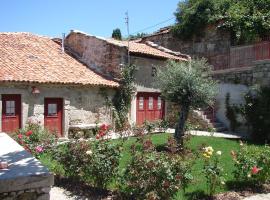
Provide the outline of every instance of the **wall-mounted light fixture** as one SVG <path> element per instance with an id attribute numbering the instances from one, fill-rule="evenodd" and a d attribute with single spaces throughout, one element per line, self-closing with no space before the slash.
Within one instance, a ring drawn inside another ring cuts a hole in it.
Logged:
<path id="1" fill-rule="evenodd" d="M 32 86 L 32 88 L 31 93 L 34 94 L 40 94 L 40 90 L 35 86 Z"/>

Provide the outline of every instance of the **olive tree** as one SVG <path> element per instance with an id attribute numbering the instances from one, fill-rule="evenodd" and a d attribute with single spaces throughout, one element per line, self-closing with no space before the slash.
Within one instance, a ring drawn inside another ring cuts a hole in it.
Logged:
<path id="1" fill-rule="evenodd" d="M 162 96 L 167 100 L 171 102 L 175 103 L 181 107 L 179 120 L 176 126 L 175 133 L 175 138 L 179 144 L 182 144 L 182 140 L 184 133 L 184 128 L 190 109 L 196 109 L 206 107 L 213 104 L 214 100 L 217 90 L 217 85 L 210 75 L 211 70 L 205 59 L 194 60 L 183 62 L 169 61 L 166 67 L 158 70 L 157 77 L 157 84 L 161 91 Z"/>

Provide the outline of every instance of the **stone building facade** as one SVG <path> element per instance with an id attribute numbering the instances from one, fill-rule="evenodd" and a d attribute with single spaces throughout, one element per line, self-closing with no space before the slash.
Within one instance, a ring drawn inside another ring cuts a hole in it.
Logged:
<path id="1" fill-rule="evenodd" d="M 213 25 L 208 25 L 200 36 L 196 36 L 188 40 L 184 40 L 177 37 L 170 31 L 170 27 L 165 28 L 151 35 L 143 37 L 140 42 L 144 42 L 151 41 L 155 43 L 171 50 L 179 52 L 190 55 L 192 58 L 203 57 L 207 59 L 210 64 L 214 66 L 215 69 L 221 69 L 229 64 L 229 54 L 231 43 L 230 38 L 230 34 L 227 32 L 219 30 Z"/>
<path id="2" fill-rule="evenodd" d="M 133 123 L 141 124 L 145 120 L 149 120 L 149 121 L 163 118 L 165 116 L 166 108 L 165 102 L 161 100 L 159 89 L 154 85 L 156 72 L 159 67 L 165 67 L 168 59 L 176 60 L 180 62 L 184 62 L 188 60 L 189 56 L 176 52 L 170 50 L 154 44 L 140 43 L 133 41 L 129 42 L 103 38 L 94 36 L 77 31 L 71 31 L 65 40 L 65 46 L 71 54 L 94 70 L 98 70 L 106 75 L 118 79 L 122 67 L 125 67 L 129 63 L 136 66 L 135 81 L 136 89 L 136 93 L 132 101 L 130 120 Z M 130 57 L 128 61 L 128 49 Z"/>
<path id="3" fill-rule="evenodd" d="M 86 87 L 72 86 L 73 85 L 67 86 L 43 84 L 19 84 L 14 83 L 12 84 L 0 84 L 0 94 L 6 94 L 4 95 L 13 94 L 19 94 L 21 97 L 21 127 L 25 126 L 29 120 L 34 122 L 39 123 L 44 127 L 45 109 L 45 99 L 52 98 L 61 98 L 63 102 L 62 119 L 62 133 L 59 137 L 68 137 L 68 134 L 70 126 L 81 124 L 89 124 L 102 123 L 111 124 L 112 120 L 110 110 L 106 106 L 105 99 L 99 90 L 102 88 L 96 87 L 90 88 Z M 113 89 L 108 88 L 107 93 L 109 98 L 112 98 L 115 92 Z M 41 92 L 38 94 L 32 94 L 32 87 L 34 86 Z M 2 105 L 3 103 L 0 97 L 0 113 L 2 116 Z M 2 130 L 2 118 L 0 118 L 0 130 Z"/>
<path id="4" fill-rule="evenodd" d="M 29 120 L 39 123 L 51 131 L 56 133 L 60 137 L 67 137 L 70 128 L 76 125 L 93 126 L 97 123 L 112 124 L 111 114 L 105 104 L 105 99 L 100 91 L 106 91 L 109 98 L 113 98 L 116 90 L 119 85 L 118 82 L 111 79 L 93 70 L 86 65 L 80 62 L 61 49 L 61 46 L 49 38 L 28 33 L 0 33 L 0 116 L 0 132 L 12 133 L 25 126 Z"/>
<path id="5" fill-rule="evenodd" d="M 213 25 L 208 25 L 200 36 L 196 36 L 189 40 L 183 40 L 175 37 L 169 27 L 161 29 L 161 30 L 148 36 L 141 38 L 140 42 L 145 43 L 151 41 L 172 50 L 177 51 L 191 55 L 192 58 L 206 58 L 213 67 L 213 78 L 217 80 L 219 84 L 219 91 L 216 98 L 215 113 L 217 120 L 225 125 L 229 128 L 229 123 L 226 117 L 225 100 L 226 93 L 231 93 L 231 100 L 233 104 L 240 104 L 244 103 L 243 94 L 247 91 L 249 86 L 257 84 L 269 86 L 270 82 L 270 41 L 258 41 L 257 43 L 240 46 L 232 46 L 230 33 L 223 30 L 219 30 Z"/>

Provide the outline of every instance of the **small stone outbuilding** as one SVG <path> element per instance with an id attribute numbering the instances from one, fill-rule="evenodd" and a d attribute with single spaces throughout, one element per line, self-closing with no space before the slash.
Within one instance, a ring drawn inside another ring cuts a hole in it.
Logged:
<path id="1" fill-rule="evenodd" d="M 105 99 L 100 93 L 100 89 L 105 89 L 111 99 L 118 85 L 115 81 L 98 73 L 62 50 L 60 45 L 55 42 L 50 38 L 27 33 L 0 33 L 0 127 L 0 131 L 10 133 L 24 127 L 28 120 L 33 120 L 47 127 L 49 130 L 57 132 L 59 137 L 66 137 L 70 126 L 77 124 L 111 123 L 111 115 L 105 104 Z"/>

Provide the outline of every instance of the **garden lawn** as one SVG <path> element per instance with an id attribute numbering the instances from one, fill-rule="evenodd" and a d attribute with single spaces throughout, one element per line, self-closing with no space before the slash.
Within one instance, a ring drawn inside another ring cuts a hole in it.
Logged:
<path id="1" fill-rule="evenodd" d="M 198 152 L 199 148 L 203 146 L 212 146 L 215 151 L 222 151 L 221 159 L 224 170 L 224 175 L 225 181 L 233 180 L 234 163 L 232 159 L 231 152 L 232 150 L 237 151 L 240 149 L 239 141 L 237 140 L 227 139 L 214 137 L 202 136 L 192 136 L 190 140 L 187 143 L 187 147 L 194 151 Z M 194 177 L 193 183 L 188 187 L 186 192 L 191 199 L 193 195 L 199 195 L 199 193 L 207 191 L 206 180 L 202 172 L 203 166 L 203 159 L 197 158 L 192 170 L 192 173 Z M 123 169 L 128 163 L 131 157 L 129 151 L 130 147 L 135 141 L 135 137 L 131 137 L 127 139 L 124 145 L 124 151 L 123 156 L 120 162 L 120 169 Z M 166 144 L 168 137 L 172 134 L 165 133 L 161 134 L 156 134 L 151 136 L 153 143 L 157 146 Z M 222 188 L 218 189 L 218 192 L 222 192 L 230 190 L 226 185 Z M 181 192 L 180 191 L 175 199 L 183 199 Z M 255 144 L 249 144 L 249 146 L 253 146 Z"/>
<path id="2" fill-rule="evenodd" d="M 190 140 L 186 143 L 187 147 L 193 151 L 197 153 L 201 146 L 212 146 L 215 152 L 218 151 L 222 151 L 221 160 L 224 170 L 224 177 L 226 182 L 233 180 L 233 176 L 234 164 L 230 152 L 233 150 L 238 151 L 240 147 L 238 140 L 233 140 L 221 138 L 202 136 L 192 136 Z M 180 191 L 174 199 L 190 199 L 195 196 L 207 191 L 206 184 L 206 180 L 202 172 L 203 166 L 203 159 L 199 156 L 195 161 L 192 169 L 192 173 L 194 177 L 194 181 L 191 183 L 186 192 L 187 196 L 184 198 L 183 197 Z M 131 159 L 131 156 L 129 151 L 131 146 L 137 139 L 133 137 L 129 137 L 124 143 L 124 148 L 122 157 L 120 161 L 120 170 L 124 169 Z M 157 134 L 151 135 L 152 140 L 155 146 L 161 146 L 166 144 L 168 137 L 172 134 L 164 133 L 162 134 Z M 47 155 L 43 155 L 40 159 L 43 164 L 47 166 L 53 171 L 57 171 L 61 172 L 61 168 L 59 171 L 59 166 L 52 160 L 48 159 Z M 222 188 L 218 189 L 218 192 L 222 192 L 230 190 L 226 185 Z M 113 182 L 110 186 L 110 189 L 115 189 L 116 186 Z M 119 140 L 115 140 L 112 142 L 119 142 Z M 249 144 L 250 147 L 254 144 Z"/>

